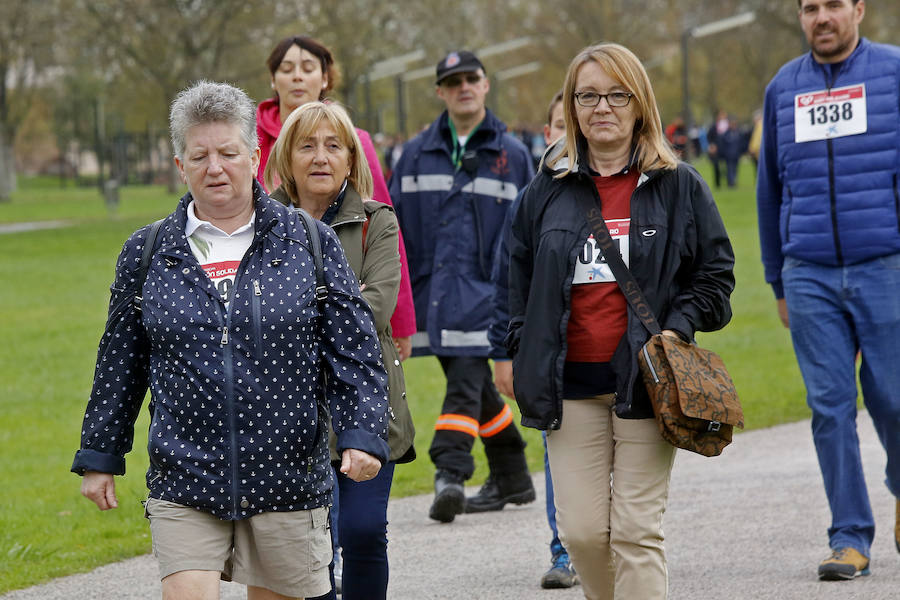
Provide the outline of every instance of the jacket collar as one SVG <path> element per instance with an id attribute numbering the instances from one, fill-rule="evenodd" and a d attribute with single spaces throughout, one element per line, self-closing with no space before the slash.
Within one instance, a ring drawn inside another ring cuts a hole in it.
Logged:
<path id="1" fill-rule="evenodd" d="M 506 125 L 495 116 L 490 110 L 486 109 L 485 116 L 479 127 L 472 135 L 472 139 L 477 141 L 472 143 L 472 148 L 485 148 L 499 152 L 501 148 L 501 138 L 506 129 Z M 425 130 L 422 148 L 423 151 L 443 151 L 448 152 L 452 145 L 449 123 L 449 115 L 446 110 Z"/>
<path id="2" fill-rule="evenodd" d="M 362 198 L 352 185 L 348 179 L 344 193 L 344 197 L 336 214 L 331 224 L 332 227 L 351 222 L 364 221 L 366 217 Z M 280 186 L 270 194 L 270 198 L 279 202 L 285 206 L 291 207 L 292 203 L 287 193 L 282 186 Z"/>
<path id="3" fill-rule="evenodd" d="M 190 252 L 187 242 L 185 231 L 187 220 L 187 207 L 193 199 L 191 193 L 187 192 L 180 200 L 176 210 L 168 216 L 161 229 L 161 241 L 160 250 L 180 247 Z M 281 214 L 286 208 L 271 199 L 261 186 L 258 181 L 254 179 L 252 185 L 255 216 L 254 225 L 254 237 L 263 235 L 279 223 Z"/>
<path id="4" fill-rule="evenodd" d="M 860 36 L 857 46 L 849 56 L 838 64 L 840 69 L 843 70 L 845 66 L 848 66 L 860 56 L 866 52 L 867 52 L 872 43 L 867 38 Z M 813 65 L 828 72 L 831 66 L 831 63 L 820 63 L 816 61 L 811 50 L 804 55 Z"/>
<path id="5" fill-rule="evenodd" d="M 277 98 L 270 98 L 260 103 L 257 108 L 256 118 L 258 127 L 260 129 L 273 138 L 277 138 L 280 132 L 281 124 L 279 102 Z"/>
<path id="6" fill-rule="evenodd" d="M 565 152 L 565 138 L 563 137 L 552 144 L 546 149 L 541 162 L 541 170 L 552 178 L 568 169 L 571 161 L 570 156 L 563 157 L 554 167 L 550 168 L 549 161 Z M 573 167 L 565 177 L 585 177 L 590 178 L 591 174 L 588 166 L 585 161 L 580 161 L 579 157 L 586 156 L 587 150 L 585 142 L 579 142 Z M 662 170 L 657 169 L 646 172 L 642 172 L 638 180 L 638 188 L 647 181 L 656 177 Z M 629 160 L 629 166 L 633 166 L 637 157 L 634 149 Z"/>
<path id="7" fill-rule="evenodd" d="M 343 200 L 331 224 L 332 228 L 344 224 L 354 222 L 364 221 L 366 218 L 364 205 L 361 197 L 352 184 L 348 181 Z"/>

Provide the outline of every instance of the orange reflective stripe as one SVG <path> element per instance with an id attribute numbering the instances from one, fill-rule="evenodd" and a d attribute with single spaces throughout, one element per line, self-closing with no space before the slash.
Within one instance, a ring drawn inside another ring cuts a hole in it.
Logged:
<path id="1" fill-rule="evenodd" d="M 454 414 L 441 414 L 435 426 L 435 430 L 450 430 L 465 433 L 473 437 L 477 437 L 479 432 L 479 425 L 476 419 L 464 415 Z"/>
<path id="2" fill-rule="evenodd" d="M 499 433 L 513 422 L 513 415 L 509 405 L 504 405 L 503 410 L 496 416 L 488 422 L 481 426 L 479 432 L 482 437 L 490 437 Z"/>

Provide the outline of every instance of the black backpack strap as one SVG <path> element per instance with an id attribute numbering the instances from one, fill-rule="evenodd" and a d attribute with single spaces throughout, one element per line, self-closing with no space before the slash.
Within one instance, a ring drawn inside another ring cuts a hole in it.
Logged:
<path id="1" fill-rule="evenodd" d="M 321 246 L 321 242 L 316 222 L 314 218 L 301 208 L 295 208 L 296 212 L 300 215 L 305 227 L 311 250 L 313 255 L 315 267 L 316 284 L 315 295 L 317 303 L 321 306 L 327 296 L 327 288 L 325 284 L 323 255 Z"/>
<path id="2" fill-rule="evenodd" d="M 165 218 L 158 220 L 151 224 L 146 238 L 144 244 L 139 266 L 135 274 L 136 284 L 134 302 L 136 310 L 141 313 L 142 291 L 143 285 L 146 279 L 151 259 L 155 249 L 154 247 L 159 230 Z"/>
<path id="3" fill-rule="evenodd" d="M 315 219 L 308 213 L 301 208 L 295 207 L 294 209 L 299 215 L 306 231 L 311 251 L 313 255 L 316 281 L 315 296 L 320 316 L 324 314 L 324 302 L 327 296 L 327 288 L 325 284 L 324 269 L 324 263 L 319 232 Z M 328 423 L 330 411 L 328 402 L 326 398 L 326 387 L 324 383 L 328 378 L 328 372 L 320 362 L 320 369 L 323 383 L 320 387 L 317 395 L 317 403 L 322 421 Z M 328 436 L 329 427 L 317 430 L 324 432 L 324 435 Z M 319 434 L 317 432 L 317 443 Z"/>

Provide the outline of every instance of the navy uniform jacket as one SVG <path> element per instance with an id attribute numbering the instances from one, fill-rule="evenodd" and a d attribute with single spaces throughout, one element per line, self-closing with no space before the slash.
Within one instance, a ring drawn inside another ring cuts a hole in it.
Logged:
<path id="1" fill-rule="evenodd" d="M 388 185 L 406 246 L 417 319 L 417 333 L 413 340 L 414 353 L 453 356 L 488 356 L 490 347 L 486 333 L 491 322 L 491 301 L 493 293 L 491 274 L 503 224 L 513 200 L 533 176 L 533 163 L 529 152 L 521 142 L 506 132 L 506 126 L 489 111 L 466 145 L 467 156 L 458 168 L 452 161 L 453 142 L 446 110 L 429 128 L 406 144 Z"/>
<path id="2" fill-rule="evenodd" d="M 232 291 L 230 311 L 194 256 L 184 235 L 189 193 L 163 223 L 144 286 L 140 313 L 134 308 L 134 278 L 149 227 L 138 230 L 126 242 L 118 260 L 106 328 L 99 347 L 93 387 L 84 418 L 80 447 L 71 470 L 124 474 L 126 454 L 132 447 L 134 425 L 149 385 L 151 391 L 148 482 L 149 496 L 201 509 L 225 520 L 243 519 L 262 512 L 306 510 L 330 504 L 332 482 L 327 420 L 319 399 L 325 392 L 339 451 L 354 447 L 387 461 L 386 378 L 370 309 L 363 299 L 333 230 L 319 223 L 328 293 L 320 316 L 315 297 L 315 270 L 305 231 L 299 216 L 272 199 L 254 182 L 255 236 L 239 267 Z"/>

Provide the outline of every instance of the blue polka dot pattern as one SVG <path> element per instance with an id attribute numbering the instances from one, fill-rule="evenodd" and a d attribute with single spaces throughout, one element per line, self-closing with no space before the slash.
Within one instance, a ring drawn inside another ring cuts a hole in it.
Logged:
<path id="1" fill-rule="evenodd" d="M 148 226 L 135 232 L 125 244 L 117 264 L 106 328 L 100 343 L 92 392 L 84 417 L 81 445 L 71 470 L 81 473 L 87 470 L 124 474 L 126 453 L 131 449 L 135 422 L 148 386 L 151 390 L 148 485 L 150 496 L 202 509 L 224 519 L 241 519 L 266 511 L 304 510 L 330 504 L 331 476 L 324 394 L 340 450 L 354 447 L 387 461 L 386 377 L 370 312 L 333 230 L 319 222 L 328 294 L 320 316 L 314 296 L 315 268 L 303 224 L 293 212 L 272 200 L 254 183 L 256 215 L 254 241 L 241 262 L 229 311 L 191 252 L 184 234 L 189 194 L 164 222 L 143 290 L 142 311 L 133 306 L 134 280 Z"/>

